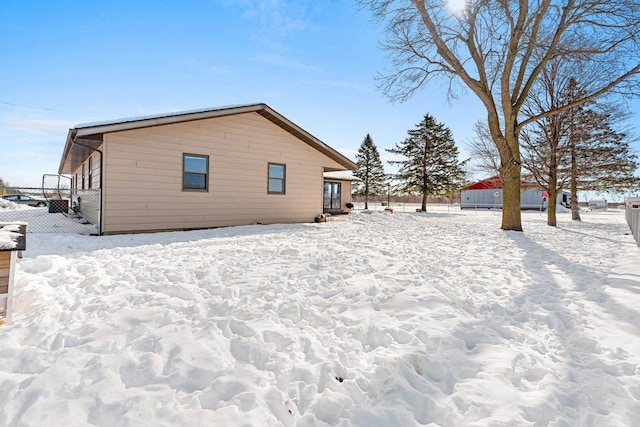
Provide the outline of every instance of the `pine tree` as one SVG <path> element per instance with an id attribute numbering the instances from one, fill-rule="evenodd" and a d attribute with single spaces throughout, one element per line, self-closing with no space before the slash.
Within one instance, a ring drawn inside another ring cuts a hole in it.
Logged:
<path id="1" fill-rule="evenodd" d="M 399 166 L 399 171 L 394 176 L 398 183 L 397 191 L 408 194 L 422 194 L 422 211 L 426 210 L 427 195 L 444 195 L 449 194 L 459 187 L 464 179 L 464 171 L 458 160 L 458 150 L 453 139 L 450 129 L 435 120 L 433 116 L 426 114 L 415 130 L 408 130 L 408 136 L 403 142 L 397 143 L 395 147 L 386 151 L 390 153 L 405 157 L 405 160 L 396 160 L 388 162 Z"/>
<path id="2" fill-rule="evenodd" d="M 639 185 L 640 179 L 634 174 L 638 166 L 637 156 L 632 152 L 630 147 L 631 139 L 627 133 L 616 129 L 621 127 L 624 116 L 616 105 L 599 103 L 595 101 L 570 109 L 571 121 L 568 132 L 570 183 L 572 214 L 572 220 L 581 220 L 578 207 L 577 190 L 616 193 L 622 193 Z M 576 81 L 572 78 L 569 82 L 566 95 L 569 101 L 580 95 Z"/>
<path id="3" fill-rule="evenodd" d="M 365 197 L 365 209 L 368 209 L 368 196 L 380 194 L 385 190 L 387 178 L 380 157 L 378 150 L 370 135 L 367 133 L 356 154 L 356 158 L 358 169 L 354 172 L 354 176 L 361 179 L 361 182 L 356 183 L 353 194 Z"/>
<path id="4" fill-rule="evenodd" d="M 550 193 L 547 212 L 549 225 L 556 226 L 556 195 L 568 186 L 571 194 L 572 219 L 580 220 L 578 204 L 578 191 L 623 192 L 639 182 L 633 174 L 637 166 L 637 157 L 630 150 L 630 139 L 626 133 L 619 131 L 624 116 L 615 105 L 594 100 L 539 120 L 523 132 L 522 140 L 523 165 L 541 187 Z M 536 96 L 528 106 L 535 109 L 556 108 L 570 104 L 584 95 L 581 89 L 586 83 L 579 82 L 572 75 L 575 70 L 561 61 L 556 61 L 544 72 L 541 87 L 535 92 Z"/>
<path id="5" fill-rule="evenodd" d="M 634 174 L 638 166 L 637 156 L 631 152 L 629 136 L 624 132 L 614 129 L 616 118 L 609 112 L 603 112 L 592 109 L 582 109 L 577 115 L 581 125 L 581 129 L 577 130 L 578 126 L 572 127 L 572 133 L 570 138 L 571 158 L 571 187 L 572 193 L 578 190 L 614 193 L 622 193 L 639 185 L 640 179 Z M 572 219 L 580 220 L 579 214 L 572 215 Z M 577 205 L 577 195 L 573 195 Z"/>

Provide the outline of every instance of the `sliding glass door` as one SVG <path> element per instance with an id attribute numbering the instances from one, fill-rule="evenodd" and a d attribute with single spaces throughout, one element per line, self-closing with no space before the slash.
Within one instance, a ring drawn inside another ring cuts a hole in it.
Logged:
<path id="1" fill-rule="evenodd" d="M 341 209 L 341 183 L 333 182 L 324 182 L 324 201 L 323 206 L 325 211 L 330 210 L 334 210 Z"/>

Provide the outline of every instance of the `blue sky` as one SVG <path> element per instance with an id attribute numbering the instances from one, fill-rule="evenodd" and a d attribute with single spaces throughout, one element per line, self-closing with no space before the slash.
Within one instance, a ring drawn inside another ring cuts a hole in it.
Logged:
<path id="1" fill-rule="evenodd" d="M 264 102 L 314 135 L 352 159 L 364 136 L 370 132 L 381 153 L 406 137 L 406 133 L 428 112 L 450 127 L 458 141 L 469 137 L 472 123 L 483 116 L 478 101 L 470 97 L 449 105 L 444 88 L 428 87 L 407 103 L 393 105 L 376 90 L 375 74 L 385 68 L 385 56 L 378 46 L 383 30 L 372 23 L 368 11 L 359 11 L 352 1 L 220 0 L 198 0 L 178 2 L 140 1 L 49 1 L 5 0 L 0 18 L 0 52 L 3 58 L 0 77 L 0 176 L 13 185 L 40 186 L 43 173 L 56 173 L 68 128 L 80 123 L 158 113 L 245 103 Z"/>
<path id="2" fill-rule="evenodd" d="M 384 36 L 382 28 L 372 23 L 368 13 L 347 0 L 187 0 L 180 2 L 138 1 L 70 1 L 4 0 L 0 24 L 0 53 L 3 58 L 0 77 L 0 176 L 13 185 L 39 186 L 44 173 L 56 173 L 68 129 L 76 124 L 158 113 L 246 103 L 264 102 L 303 128 L 352 159 L 364 136 L 369 132 L 383 155 L 428 113 L 451 128 L 464 159 L 466 155 L 463 142 L 471 137 L 473 123 L 484 116 L 482 106 L 472 95 L 448 102 L 445 87 L 427 86 L 406 103 L 392 104 L 376 89 L 375 74 L 386 69 L 385 53 L 378 47 Z"/>

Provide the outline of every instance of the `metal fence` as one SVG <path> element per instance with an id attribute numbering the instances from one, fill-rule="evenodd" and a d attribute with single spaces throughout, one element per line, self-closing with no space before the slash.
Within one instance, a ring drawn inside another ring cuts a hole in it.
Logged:
<path id="1" fill-rule="evenodd" d="M 625 215 L 627 222 L 629 225 L 633 235 L 639 247 L 640 245 L 640 208 L 636 208 L 627 206 Z"/>
<path id="2" fill-rule="evenodd" d="M 63 233 L 98 234 L 100 229 L 100 189 L 84 190 L 49 188 L 8 187 L 2 187 L 0 191 L 0 222 L 14 222 L 18 221 L 28 223 L 27 232 L 38 233 Z"/>
<path id="3" fill-rule="evenodd" d="M 376 201 L 368 203 L 368 210 L 373 211 L 384 211 L 388 208 L 392 209 L 395 212 L 416 212 L 421 210 L 421 203 L 406 202 L 392 202 L 389 204 L 385 202 Z M 460 211 L 460 207 L 458 203 L 439 203 L 432 202 L 428 203 L 426 212 L 434 211 L 440 213 L 444 212 L 451 213 Z M 365 202 L 353 202 L 353 211 L 360 211 L 364 210 Z"/>

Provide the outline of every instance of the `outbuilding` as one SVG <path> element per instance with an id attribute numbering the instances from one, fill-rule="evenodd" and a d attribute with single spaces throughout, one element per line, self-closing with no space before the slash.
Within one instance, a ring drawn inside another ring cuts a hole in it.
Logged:
<path id="1" fill-rule="evenodd" d="M 503 189 L 502 182 L 499 176 L 496 176 L 477 182 L 466 187 L 461 190 L 461 209 L 501 209 L 503 202 Z M 521 210 L 545 210 L 547 206 L 547 194 L 539 185 L 522 181 L 521 186 Z M 557 195 L 557 205 L 570 208 L 570 192 L 563 191 Z"/>
<path id="2" fill-rule="evenodd" d="M 263 103 L 259 103 L 122 119 L 76 126 L 69 130 L 58 173 L 72 176 L 72 190 L 79 194 L 83 188 L 99 189 L 100 218 L 88 218 L 100 224 L 100 234 L 180 230 L 261 223 L 311 222 L 323 212 L 325 183 L 324 172 L 355 170 L 357 165 L 349 159 Z"/>

